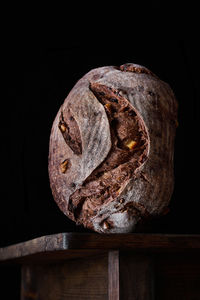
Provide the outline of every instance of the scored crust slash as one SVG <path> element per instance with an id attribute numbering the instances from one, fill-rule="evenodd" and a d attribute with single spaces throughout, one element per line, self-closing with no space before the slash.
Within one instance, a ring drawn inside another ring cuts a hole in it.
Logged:
<path id="1" fill-rule="evenodd" d="M 126 64 L 119 67 L 103 67 L 92 70 L 79 80 L 66 98 L 53 123 L 50 139 L 49 158 L 49 177 L 53 195 L 56 202 L 62 211 L 75 222 L 100 233 L 114 233 L 131 232 L 137 229 L 137 225 L 150 218 L 165 214 L 173 191 L 173 157 L 175 133 L 177 120 L 177 103 L 174 95 L 169 85 L 162 81 L 147 68 L 134 64 Z"/>

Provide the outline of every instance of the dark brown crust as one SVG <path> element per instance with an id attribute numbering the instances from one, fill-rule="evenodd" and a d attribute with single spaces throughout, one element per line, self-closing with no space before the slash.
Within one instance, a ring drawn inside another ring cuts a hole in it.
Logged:
<path id="1" fill-rule="evenodd" d="M 79 128 L 76 121 L 72 115 L 69 109 L 68 109 L 64 119 L 63 112 L 64 111 L 61 111 L 60 116 L 60 121 L 58 125 L 59 128 L 62 134 L 65 141 L 75 154 L 80 155 L 82 152 L 82 146 L 80 132 Z"/>
<path id="2" fill-rule="evenodd" d="M 157 76 L 155 74 L 145 67 L 132 64 L 133 63 L 127 63 L 122 65 L 118 68 L 122 71 L 125 72 L 142 73 L 147 74 L 153 76 L 157 78 Z"/>
<path id="3" fill-rule="evenodd" d="M 146 131 L 140 119 L 128 101 L 124 97 L 120 96 L 117 90 L 98 83 L 90 83 L 90 89 L 96 97 L 104 106 L 106 111 L 110 126 L 112 146 L 108 155 L 99 167 L 95 169 L 78 190 L 70 196 L 69 203 L 69 209 L 72 213 L 77 223 L 87 225 L 89 218 L 96 215 L 103 204 L 113 201 L 118 194 L 118 190 L 133 176 L 135 169 L 139 167 L 145 160 L 147 156 L 148 139 Z M 137 145 L 131 150 L 124 144 L 130 140 L 135 141 Z M 147 214 L 141 210 L 139 214 L 142 216 Z M 112 228 L 111 223 L 109 223 L 109 228 Z M 135 211 L 139 212 L 139 210 L 135 207 Z M 107 105 L 111 108 L 107 109 L 106 105 Z"/>
<path id="4" fill-rule="evenodd" d="M 59 111 L 52 127 L 49 156 L 49 171 L 51 187 L 55 200 L 63 212 L 74 221 L 98 232 L 116 233 L 133 231 L 137 223 L 158 215 L 162 215 L 166 211 L 173 189 L 173 150 L 176 124 L 177 120 L 177 102 L 169 86 L 160 80 L 150 71 L 144 67 L 133 64 L 125 64 L 119 68 L 115 67 L 104 67 L 90 71 L 75 86 L 70 93 Z M 138 147 L 131 148 L 135 139 Z M 134 149 L 131 155 L 126 147 Z M 65 170 L 65 164 L 66 160 L 69 162 Z M 71 115 L 75 120 L 70 120 Z"/>

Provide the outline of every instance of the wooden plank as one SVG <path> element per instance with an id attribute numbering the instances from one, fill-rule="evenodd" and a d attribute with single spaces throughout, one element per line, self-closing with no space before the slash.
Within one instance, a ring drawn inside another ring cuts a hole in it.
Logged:
<path id="1" fill-rule="evenodd" d="M 81 249 L 83 250 L 63 250 L 53 251 L 41 252 L 25 256 L 0 261 L 0 265 L 4 265 L 23 264 L 33 264 L 37 263 L 44 264 L 54 263 L 58 262 L 58 263 L 62 261 L 63 262 L 73 259 L 75 259 L 87 257 L 94 257 L 94 258 L 99 255 L 107 254 L 107 251 L 101 250 L 95 250 L 88 249 L 90 250 Z"/>
<path id="2" fill-rule="evenodd" d="M 108 256 L 108 300 L 117 300 L 121 299 L 119 297 L 119 251 L 109 251 Z"/>
<path id="3" fill-rule="evenodd" d="M 119 271 L 120 275 L 120 300 L 151 300 L 155 299 L 154 282 L 154 268 L 153 257 L 145 255 L 126 253 L 120 253 L 120 267 Z M 163 298 L 158 298 L 161 299 Z"/>
<path id="4" fill-rule="evenodd" d="M 53 264 L 47 265 L 23 265 L 22 270 L 21 300 L 29 300 L 33 299 L 38 300 L 63 300 L 67 299 L 74 300 L 108 300 L 108 291 L 107 282 L 108 278 L 107 269 L 107 256 L 98 256 L 96 259 L 90 258 L 71 260 L 66 263 Z"/>
<path id="5" fill-rule="evenodd" d="M 4 261 L 12 259 L 25 257 L 33 254 L 44 253 L 45 257 L 48 252 L 56 253 L 58 251 L 64 251 L 67 258 L 67 250 L 81 250 L 81 253 L 85 253 L 82 250 L 123 250 L 146 251 L 159 252 L 176 251 L 180 252 L 187 251 L 200 251 L 200 235 L 178 235 L 156 234 L 141 234 L 137 233 L 127 234 L 110 234 L 84 233 L 61 233 L 41 237 L 28 241 L 14 245 L 9 246 L 4 248 L 0 248 L 0 261 Z"/>

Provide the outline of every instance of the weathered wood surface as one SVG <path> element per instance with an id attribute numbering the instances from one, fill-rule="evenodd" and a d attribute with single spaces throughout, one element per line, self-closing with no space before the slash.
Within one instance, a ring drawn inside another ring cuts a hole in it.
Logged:
<path id="1" fill-rule="evenodd" d="M 146 254 L 133 253 L 132 251 L 127 252 L 114 250 L 108 252 L 108 255 L 100 255 L 95 257 L 90 257 L 75 259 L 66 262 L 49 264 L 45 265 L 40 264 L 26 264 L 22 266 L 21 300 L 28 300 L 32 299 L 39 300 L 46 300 L 48 295 L 49 300 L 71 299 L 82 300 L 90 299 L 95 300 L 158 300 L 175 300 L 179 299 L 190 300 L 199 300 L 200 290 L 200 258 L 198 253 L 191 255 L 187 253 L 182 254 L 178 253 Z"/>
<path id="2" fill-rule="evenodd" d="M 65 259 L 75 257 L 80 257 L 85 255 L 96 254 L 103 251 L 114 250 L 126 250 L 156 252 L 169 252 L 200 251 L 200 235 L 181 235 L 159 234 L 142 234 L 138 233 L 128 234 L 107 234 L 102 235 L 94 233 L 60 233 L 58 234 L 48 235 L 21 243 L 2 248 L 0 248 L 0 261 L 4 262 L 8 260 L 23 258 L 34 255 L 39 258 L 45 259 L 45 257 L 49 257 L 51 259 Z"/>
<path id="3" fill-rule="evenodd" d="M 120 251 L 115 250 L 113 251 L 109 251 L 108 256 L 108 300 L 115 300 L 151 300 L 155 299 L 154 284 L 154 255 L 151 255 Z"/>
<path id="4" fill-rule="evenodd" d="M 19 269 L 22 263 L 21 292 L 21 299 L 26 300 L 35 299 L 41 300 L 50 299 L 54 300 L 65 299 L 73 299 L 80 300 L 85 299 L 102 300 L 106 299 L 111 300 L 141 300 L 174 299 L 198 300 L 200 293 L 200 235 L 194 235 L 133 234 L 103 235 L 92 233 L 62 233 L 42 237 L 0 249 L 1 272 L 3 287 L 8 283 L 13 286 L 15 277 L 9 267 L 13 265 Z M 5 288 L 5 296 L 11 292 Z"/>
<path id="5" fill-rule="evenodd" d="M 115 250 L 114 251 L 110 251 L 108 254 L 108 299 L 111 300 L 119 300 L 120 298 L 120 294 L 119 287 L 120 289 L 119 282 L 119 255 L 120 257 L 119 251 Z"/>
<path id="6" fill-rule="evenodd" d="M 119 268 L 120 296 L 119 300 L 125 300 L 129 299 L 134 300 L 151 300 L 155 299 L 154 282 L 154 256 L 150 255 L 143 254 L 139 254 L 132 255 L 132 253 L 122 252 L 120 255 Z"/>
<path id="7" fill-rule="evenodd" d="M 107 263 L 107 256 L 101 256 L 101 255 L 93 259 L 91 256 L 84 259 L 69 260 L 68 262 L 45 265 L 23 265 L 22 270 L 21 300 L 28 300 L 32 299 L 39 300 L 58 300 L 62 299 L 79 300 L 107 300 L 107 284 L 108 280 Z"/>

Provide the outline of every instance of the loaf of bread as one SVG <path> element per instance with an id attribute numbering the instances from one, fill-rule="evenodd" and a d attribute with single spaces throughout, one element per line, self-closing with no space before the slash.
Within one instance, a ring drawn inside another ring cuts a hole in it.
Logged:
<path id="1" fill-rule="evenodd" d="M 162 81 L 148 69 L 139 65 L 128 63 L 119 67 L 109 66 L 93 69 L 79 80 L 70 92 L 58 112 L 53 124 L 50 138 L 49 159 L 49 171 L 50 183 L 54 199 L 63 213 L 78 224 L 100 233 L 126 233 L 134 231 L 140 223 L 152 217 L 161 215 L 166 211 L 173 191 L 174 181 L 173 167 L 174 141 L 177 122 L 177 102 L 173 93 L 168 84 Z"/>

